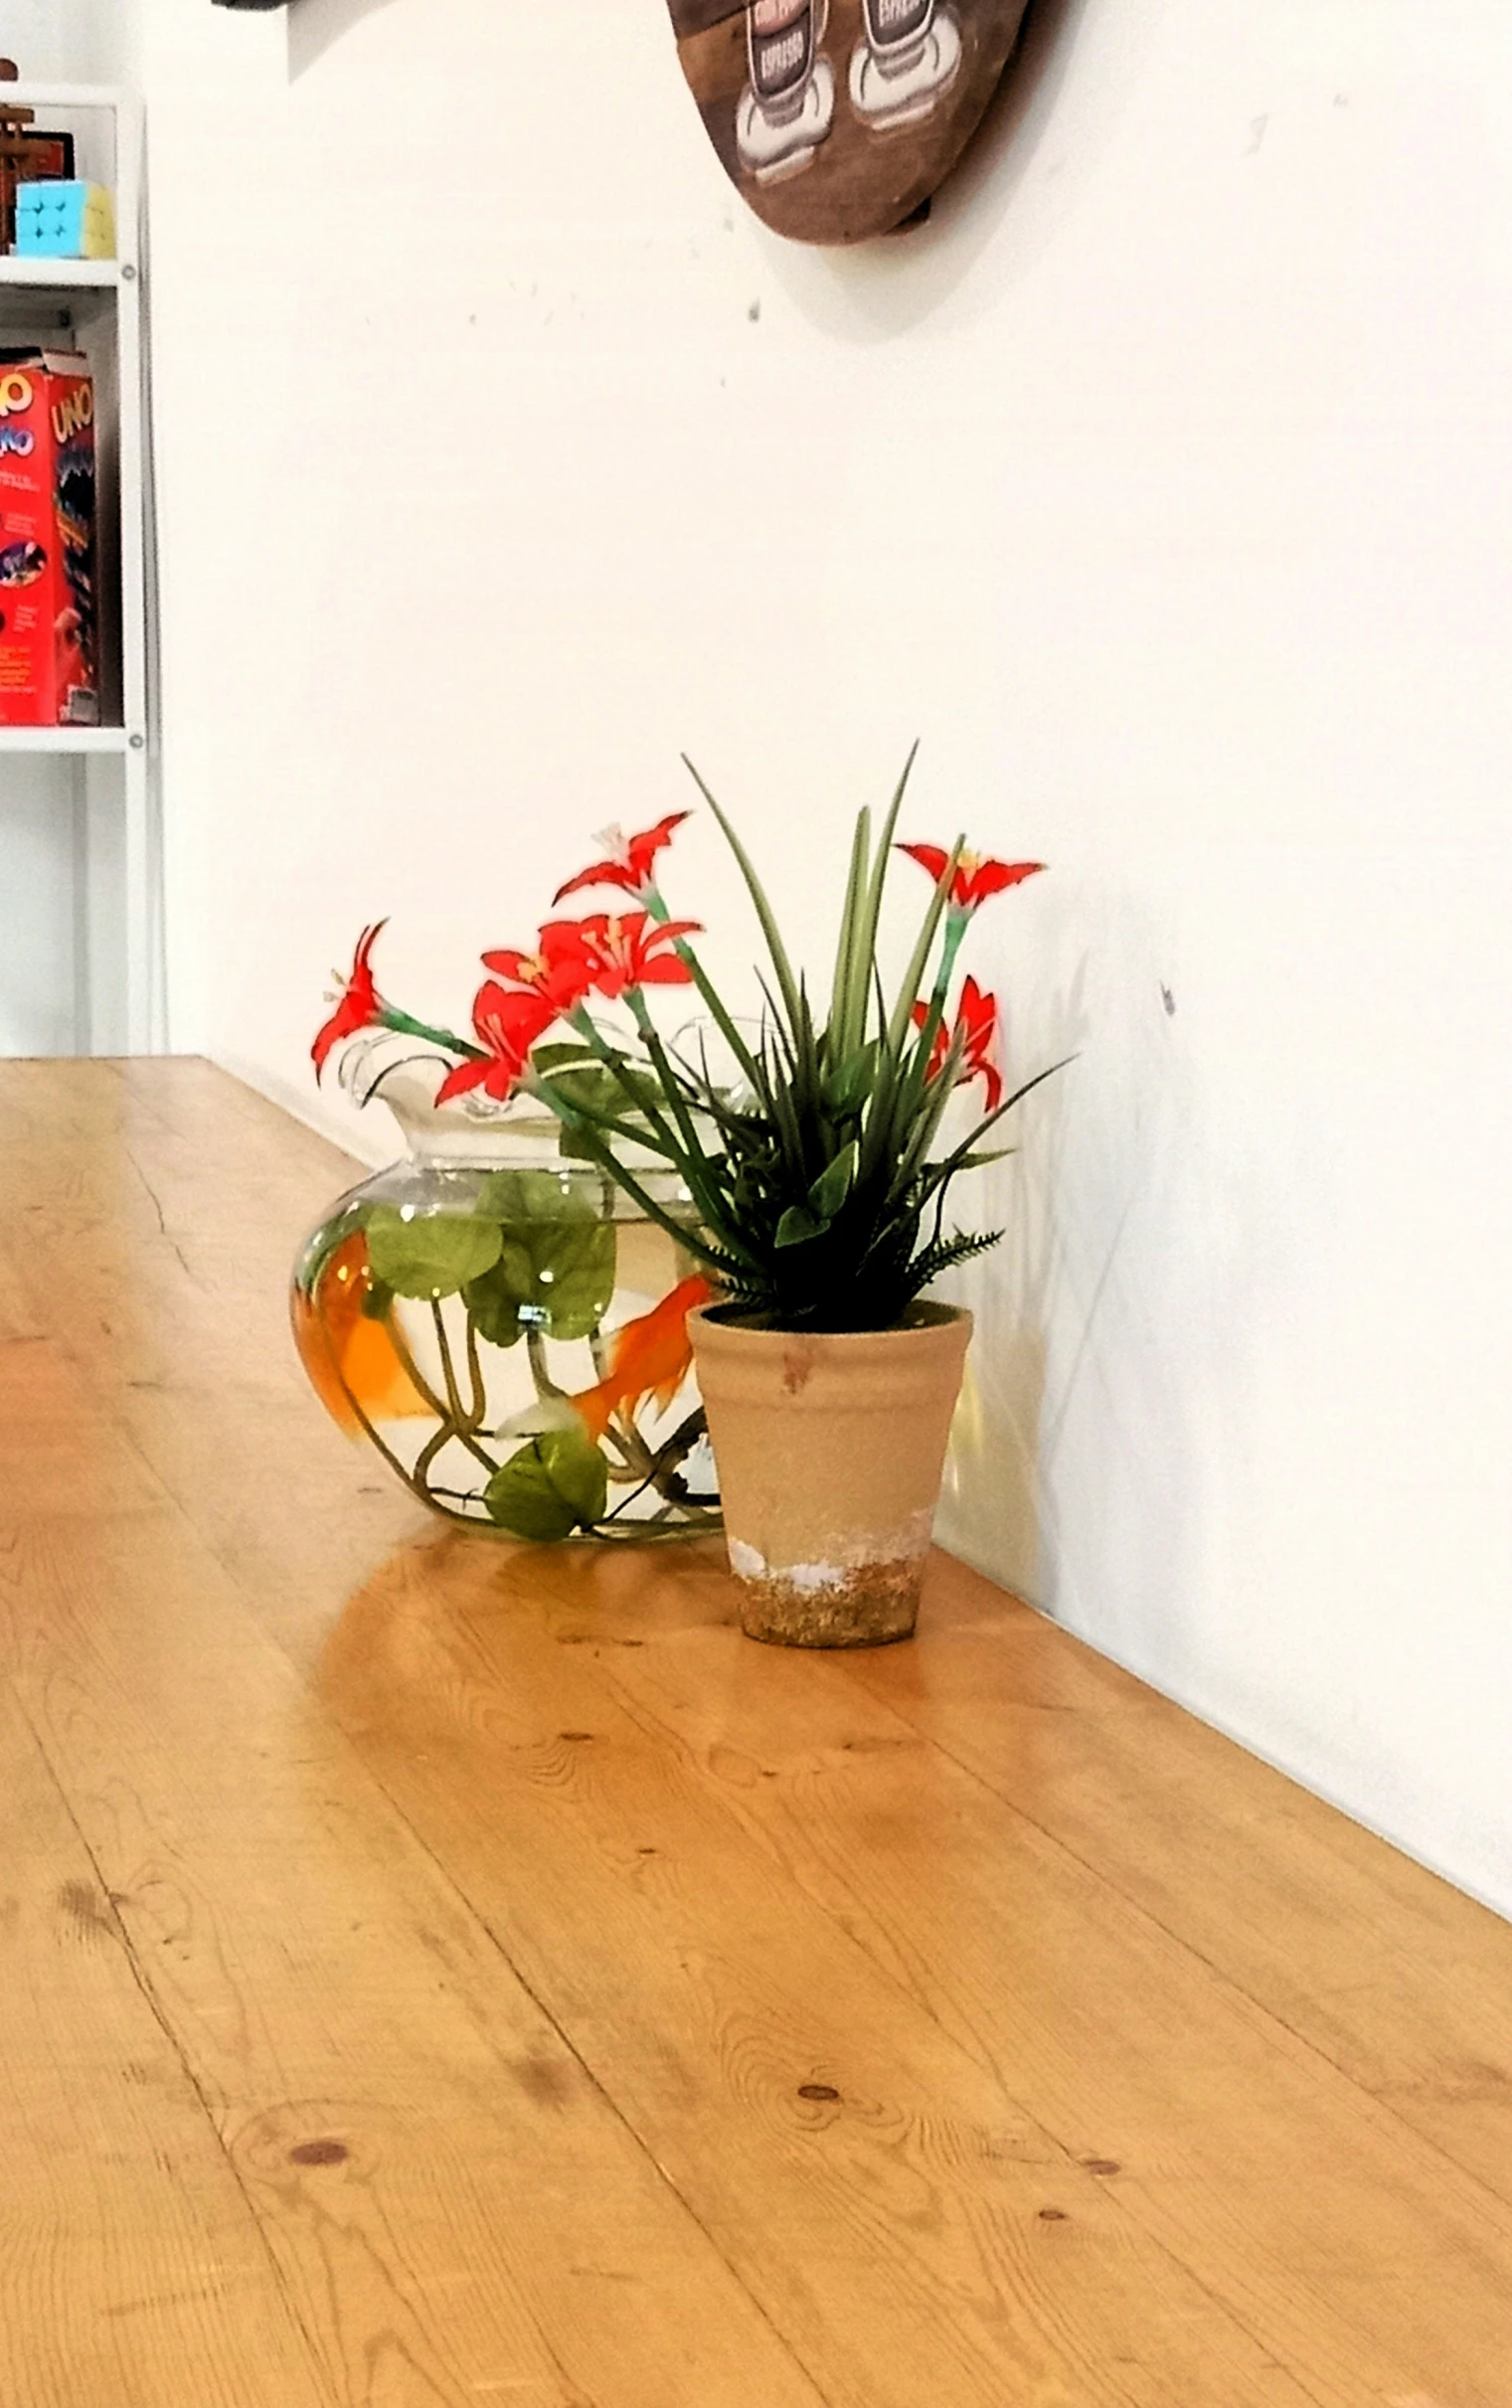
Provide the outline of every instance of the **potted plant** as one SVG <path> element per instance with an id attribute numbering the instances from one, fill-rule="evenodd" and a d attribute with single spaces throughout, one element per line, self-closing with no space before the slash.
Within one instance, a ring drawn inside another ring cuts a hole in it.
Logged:
<path id="1" fill-rule="evenodd" d="M 376 1026 L 438 1048 L 450 1062 L 435 1102 L 473 1096 L 554 1116 L 564 1149 L 675 1246 L 688 1273 L 662 1316 L 662 1369 L 696 1366 L 747 1633 L 783 1643 L 838 1646 L 893 1640 L 911 1633 L 971 1324 L 969 1313 L 921 1294 L 944 1270 L 988 1250 L 1002 1233 L 948 1230 L 944 1217 L 956 1177 L 999 1156 L 983 1140 L 1048 1070 L 1005 1097 L 994 1057 L 997 1005 L 967 974 L 956 993 L 957 959 L 977 909 L 1043 868 L 921 843 L 896 846 L 928 873 L 929 893 L 903 979 L 889 994 L 877 958 L 884 890 L 909 774 L 907 766 L 879 833 L 864 809 L 857 819 L 828 998 L 820 1005 L 790 959 L 763 885 L 719 801 L 693 774 L 739 864 L 760 927 L 768 961 L 759 1024 L 743 1026 L 716 988 L 693 944 L 700 924 L 673 916 L 661 894 L 657 865 L 686 812 L 630 839 L 609 831 L 606 856 L 559 888 L 555 903 L 593 887 L 618 888 L 623 908 L 547 921 L 532 949 L 491 952 L 473 1011 L 476 1044 L 409 1017 L 354 975 L 316 1047 Z M 706 1017 L 675 1041 L 658 1025 L 650 995 L 666 984 L 696 989 Z M 985 1109 L 945 1137 L 951 1098 L 981 1081 Z M 582 1439 L 582 1399 L 564 1398 L 561 1439 Z"/>

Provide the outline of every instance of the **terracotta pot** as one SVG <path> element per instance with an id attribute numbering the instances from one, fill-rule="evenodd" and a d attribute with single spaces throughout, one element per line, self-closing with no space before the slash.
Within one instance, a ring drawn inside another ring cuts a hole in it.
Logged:
<path id="1" fill-rule="evenodd" d="M 921 1302 L 900 1327 L 872 1333 L 796 1334 L 719 1317 L 719 1307 L 693 1312 L 688 1323 L 722 1490 L 731 1567 L 741 1585 L 743 1626 L 749 1636 L 776 1643 L 836 1647 L 883 1643 L 913 1634 L 950 1427 L 972 1324 L 969 1311 Z"/>

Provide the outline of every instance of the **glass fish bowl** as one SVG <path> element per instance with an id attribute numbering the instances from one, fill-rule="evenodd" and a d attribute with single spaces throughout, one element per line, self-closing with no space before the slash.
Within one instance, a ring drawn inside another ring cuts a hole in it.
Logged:
<path id="1" fill-rule="evenodd" d="M 300 1248 L 290 1292 L 294 1341 L 315 1394 L 345 1434 L 374 1450 L 419 1500 L 455 1522 L 535 1542 L 582 1537 L 617 1542 L 699 1535 L 722 1528 L 714 1469 L 686 1326 L 688 1313 L 713 1294 L 695 1260 L 595 1167 L 563 1153 L 559 1123 L 511 1108 L 433 1107 L 443 1063 L 392 1053 L 391 1038 L 349 1046 L 342 1079 L 359 1100 L 382 1099 L 407 1138 L 405 1157 L 340 1197 Z M 692 1203 L 676 1178 L 649 1157 L 635 1176 L 670 1219 L 694 1221 Z"/>

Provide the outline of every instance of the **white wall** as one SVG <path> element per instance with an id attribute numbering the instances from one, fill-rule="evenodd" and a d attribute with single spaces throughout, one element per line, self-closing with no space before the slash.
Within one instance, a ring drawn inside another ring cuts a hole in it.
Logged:
<path id="1" fill-rule="evenodd" d="M 128 80 L 135 65 L 136 0 L 0 0 L 0 54 L 14 58 L 26 81 L 113 82 Z"/>
<path id="2" fill-rule="evenodd" d="M 983 1323 L 947 1534 L 1053 1613 L 1469 1887 L 1512 1910 L 1508 1726 L 1512 1298 L 1507 1244 L 1511 696 L 1506 672 L 1512 298 L 1512 18 L 1495 0 L 1043 0 L 1016 92 L 925 231 L 845 257 L 783 249 L 742 213 L 703 143 L 656 1 L 306 0 L 284 21 L 149 0 L 175 1033 L 311 1110 L 304 1057 L 328 965 L 385 910 L 390 990 L 435 1011 L 464 1012 L 476 948 L 527 930 L 589 829 L 671 807 L 684 744 L 731 795 L 811 951 L 855 802 L 882 794 L 911 735 L 926 739 L 911 831 L 1045 854 L 1055 866 L 981 925 L 977 969 L 1009 997 L 1020 1069 L 1074 1044 L 1080 1061 L 1024 1116 L 1020 1156 L 991 1175 L 1011 1241 L 970 1287 Z M 705 826 L 689 829 L 674 887 L 746 946 L 731 879 Z"/>

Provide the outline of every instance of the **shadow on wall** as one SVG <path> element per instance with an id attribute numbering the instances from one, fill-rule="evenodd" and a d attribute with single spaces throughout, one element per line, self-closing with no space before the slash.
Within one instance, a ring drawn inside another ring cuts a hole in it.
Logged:
<path id="1" fill-rule="evenodd" d="M 1122 1660 L 1148 1659 L 1150 1619 L 1157 1614 L 1165 1635 L 1167 1680 L 1185 1668 L 1192 1638 L 1184 1622 L 1198 1587 L 1203 1517 L 1228 1440 L 1191 1392 L 1194 1370 L 1229 1345 L 1241 1352 L 1254 1268 L 1224 1244 L 1222 1198 L 1198 1195 L 1196 1108 L 1177 1008 L 1179 932 L 1129 892 L 1067 874 L 1035 901 L 1033 924 L 985 926 L 976 975 L 1005 999 L 1011 1081 L 1071 1054 L 1078 1058 L 1027 1102 L 1004 1140 L 1020 1150 L 988 1172 L 964 1219 L 1007 1232 L 998 1250 L 950 1277 L 947 1292 L 978 1316 L 968 1384 L 954 1433 L 938 1536 L 944 1544 Z M 1245 1378 L 1241 1361 L 1202 1385 L 1226 1393 Z M 1020 964 L 1029 946 L 1035 974 L 1026 980 Z"/>
<path id="2" fill-rule="evenodd" d="M 1046 1574 L 1048 1499 L 1041 1473 L 1051 1313 L 1056 1273 L 1054 1202 L 1061 1191 L 1067 1086 L 1091 1030 L 1086 995 L 1088 964 L 1085 955 L 1066 979 L 1047 983 L 1037 1024 L 1035 1065 L 1066 1064 L 988 1142 L 1011 1150 L 961 1213 L 962 1225 L 1002 1229 L 1002 1242 L 983 1262 L 942 1284 L 953 1300 L 971 1305 L 976 1325 L 946 1469 L 940 1535 L 1044 1611 L 1056 1605 Z M 1035 1073 L 1024 1066 L 1019 1043 L 1005 1063 L 1010 1088 Z M 1028 1145 L 1033 1175 L 1021 1150 Z"/>
<path id="3" fill-rule="evenodd" d="M 300 0 L 288 11 L 288 70 L 291 83 L 296 80 L 358 22 L 390 4 L 390 0 Z"/>

